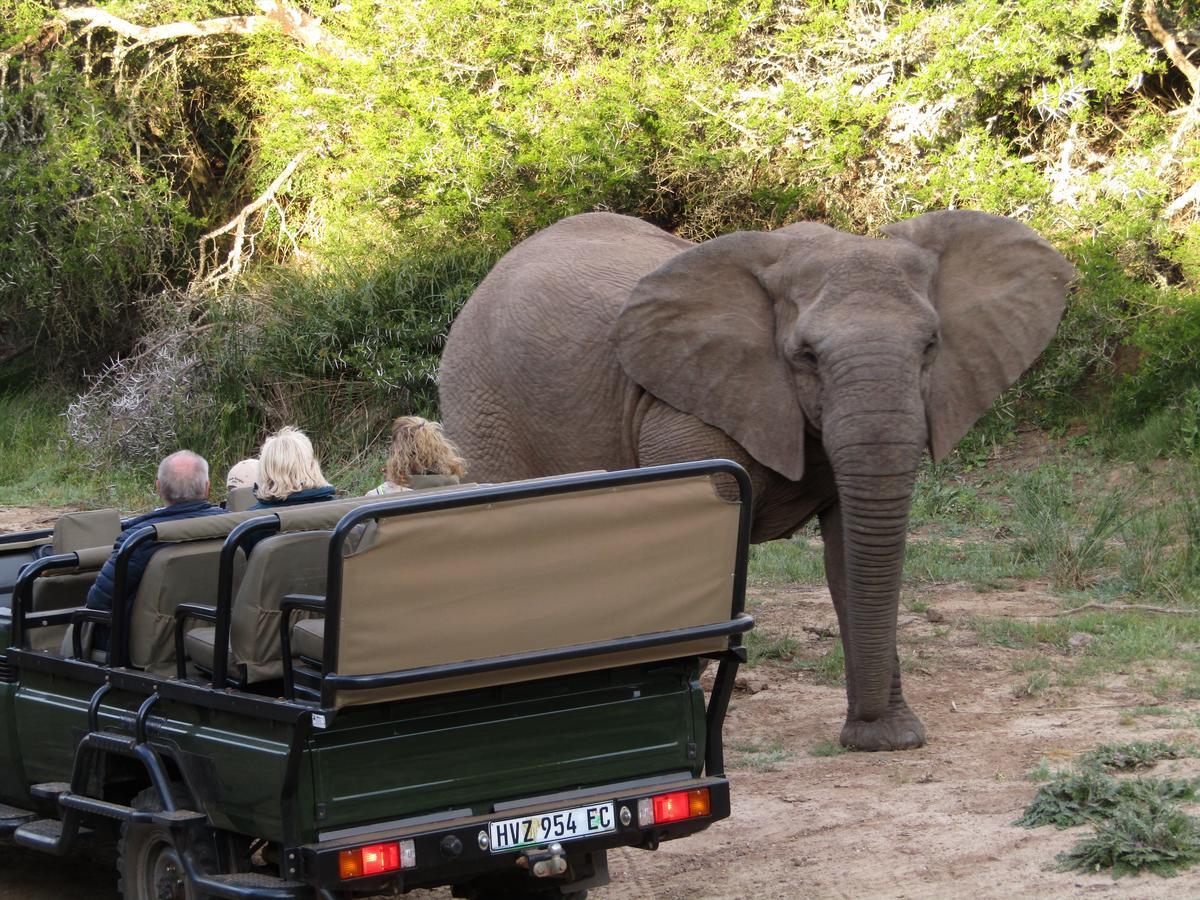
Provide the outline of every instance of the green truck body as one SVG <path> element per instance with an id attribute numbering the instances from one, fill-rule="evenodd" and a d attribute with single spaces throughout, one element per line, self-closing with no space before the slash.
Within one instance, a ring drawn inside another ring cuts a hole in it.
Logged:
<path id="1" fill-rule="evenodd" d="M 220 682 L 181 663 L 179 673 L 151 672 L 129 664 L 123 604 L 116 604 L 108 653 L 31 648 L 40 629 L 84 629 L 100 620 L 76 609 L 34 610 L 35 582 L 75 563 L 70 552 L 46 555 L 44 534 L 15 535 L 0 541 L 0 601 L 6 575 L 15 576 L 0 621 L 0 748 L 0 829 L 30 849 L 71 854 L 88 841 L 120 838 L 122 883 L 127 897 L 346 897 L 451 884 L 459 897 L 571 895 L 606 882 L 605 851 L 616 846 L 656 847 L 660 841 L 692 834 L 729 814 L 729 796 L 721 756 L 721 727 L 749 618 L 743 612 L 749 497 L 745 476 L 733 463 L 714 462 L 519 483 L 355 506 L 330 531 L 330 584 L 325 596 L 297 598 L 347 628 L 353 602 L 339 567 L 354 554 L 339 544 L 403 518 L 405 527 L 440 527 L 438 515 L 484 516 L 506 504 L 533 503 L 529 515 L 546 515 L 537 502 L 562 504 L 646 485 L 702 481 L 740 485 L 735 524 L 724 620 L 582 640 L 564 624 L 564 643 L 547 643 L 537 619 L 496 638 L 501 652 L 489 657 L 456 658 L 453 647 L 462 623 L 445 621 L 445 662 L 341 676 L 333 664 L 353 670 L 345 635 L 328 623 L 326 661 L 298 658 L 287 666 L 287 683 L 241 684 L 234 674 Z M 707 702 L 699 679 L 704 656 L 719 661 L 715 685 Z M 403 598 L 389 600 L 396 612 L 388 627 L 404 629 Z M 464 689 L 440 690 L 437 684 L 465 677 L 476 679 Z M 365 557 L 376 571 L 390 556 Z M 211 612 L 221 633 L 222 614 L 219 601 Z"/>

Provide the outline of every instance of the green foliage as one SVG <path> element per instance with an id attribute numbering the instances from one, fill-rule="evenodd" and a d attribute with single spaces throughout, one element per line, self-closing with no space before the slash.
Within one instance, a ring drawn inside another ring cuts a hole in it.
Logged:
<path id="1" fill-rule="evenodd" d="M 815 584 L 825 582 L 823 548 L 819 542 L 810 540 L 807 534 L 801 533 L 788 540 L 774 541 L 755 545 L 750 549 L 749 574 L 754 581 L 765 583 L 796 583 Z"/>
<path id="2" fill-rule="evenodd" d="M 278 29 L 168 41 L 117 54 L 112 31 L 59 22 L 46 0 L 0 0 L 0 48 L 17 47 L 0 87 L 0 146 L 7 162 L 0 188 L 0 247 L 0 358 L 36 340 L 35 359 L 68 360 L 54 370 L 76 377 L 160 326 L 158 288 L 191 286 L 189 320 L 208 325 L 201 352 L 211 368 L 205 416 L 189 424 L 233 450 L 282 417 L 299 417 L 339 444 L 369 437 L 396 407 L 430 408 L 432 363 L 444 326 L 492 260 L 534 230 L 568 214 L 599 208 L 639 215 L 694 239 L 810 218 L 869 234 L 895 219 L 950 205 L 1013 215 L 1041 230 L 1077 264 L 1081 276 L 1055 343 L 957 455 L 967 466 L 1022 417 L 1057 424 L 1085 409 L 1101 409 L 1116 433 L 1161 410 L 1162 453 L 1197 452 L 1200 398 L 1190 352 L 1200 334 L 1194 288 L 1200 276 L 1200 229 L 1163 220 L 1163 208 L 1200 174 L 1196 142 L 1178 134 L 1169 99 L 1172 71 L 1143 41 L 1139 23 L 1109 0 L 781 4 L 767 0 L 604 2 L 309 3 L 325 42 L 308 46 Z M 252 3 L 204 0 L 121 1 L 104 7 L 141 25 L 256 11 Z M 967 525 L 990 515 L 964 489 L 939 476 L 919 498 L 918 518 L 946 511 Z M 197 251 L 198 236 L 228 221 L 294 161 L 297 168 L 248 218 L 240 258 L 231 261 L 233 230 Z M 413 291 L 395 283 L 394 269 L 455 285 L 405 310 Z M 202 282 L 220 262 L 234 262 L 227 281 Z"/>
<path id="3" fill-rule="evenodd" d="M 747 651 L 747 667 L 754 667 L 768 660 L 789 661 L 793 659 L 798 651 L 799 645 L 795 638 L 788 635 L 776 635 L 768 633 L 763 628 L 758 628 L 747 633 L 744 643 Z"/>
<path id="4" fill-rule="evenodd" d="M 1050 574 L 1057 587 L 1080 589 L 1089 585 L 1105 558 L 1108 550 L 1107 542 L 1129 518 L 1128 499 L 1122 491 L 1110 491 L 1089 509 L 1089 519 L 1080 526 L 1072 514 L 1069 484 L 1063 472 L 1043 467 L 1033 471 L 1018 481 L 1013 510 L 1022 529 L 1023 541 L 1019 549 L 1021 555 L 1035 561 Z"/>
<path id="5" fill-rule="evenodd" d="M 773 740 L 763 744 L 751 741 L 733 744 L 732 748 L 736 755 L 736 766 L 743 767 L 760 772 L 773 772 L 778 770 L 779 764 L 791 758 L 793 754 L 778 740 Z"/>
<path id="6" fill-rule="evenodd" d="M 1114 878 L 1146 871 L 1168 877 L 1200 860 L 1200 823 L 1173 804 L 1153 799 L 1146 803 L 1125 805 L 1116 809 L 1110 819 L 1099 826 L 1094 835 L 1085 838 L 1058 857 L 1063 869 L 1086 872 L 1111 869 Z"/>
<path id="7" fill-rule="evenodd" d="M 1078 770 L 1058 773 L 1049 783 L 1041 786 L 1016 824 L 1031 828 L 1051 824 L 1061 829 L 1086 824 L 1096 825 L 1095 832 L 1058 857 L 1062 869 L 1089 872 L 1111 869 L 1114 877 L 1146 871 L 1168 876 L 1200 859 L 1200 822 L 1183 812 L 1176 804 L 1194 801 L 1200 788 L 1200 779 L 1141 778 L 1118 779 L 1104 772 L 1137 770 L 1151 767 L 1159 760 L 1195 755 L 1194 749 L 1158 741 L 1137 741 L 1121 745 L 1103 745 L 1077 758 Z M 1039 781 L 1049 773 L 1044 759 L 1038 777 Z"/>
<path id="8" fill-rule="evenodd" d="M 221 341 L 208 341 L 208 368 L 215 373 L 213 393 L 221 402 L 216 417 L 196 422 L 195 434 L 226 434 L 226 442 L 248 452 L 264 431 L 289 422 L 324 436 L 327 451 L 342 458 L 353 457 L 385 431 L 392 418 L 405 413 L 435 414 L 437 367 L 445 337 L 456 312 L 494 260 L 486 253 L 468 249 L 453 249 L 443 253 L 403 257 L 394 255 L 365 270 L 349 264 L 310 273 L 271 272 L 268 277 L 249 282 L 238 294 L 237 301 L 210 314 Z M 337 429 L 329 428 L 330 410 L 336 411 Z"/>
<path id="9" fill-rule="evenodd" d="M 1111 771 L 1137 770 L 1151 768 L 1160 760 L 1172 760 L 1195 755 L 1195 748 L 1172 744 L 1160 741 L 1135 741 L 1124 744 L 1106 744 L 1084 754 L 1078 760 L 1082 765 L 1095 766 Z"/>
<path id="10" fill-rule="evenodd" d="M 1078 771 L 1062 774 L 1041 787 L 1016 824 L 1031 828 L 1051 824 L 1061 829 L 1088 823 L 1099 823 L 1111 818 L 1121 809 L 1155 802 L 1178 800 L 1188 801 L 1196 798 L 1197 781 L 1185 779 L 1142 778 L 1119 780 L 1092 766 L 1087 766 Z"/>
<path id="11" fill-rule="evenodd" d="M 66 436 L 62 416 L 55 411 L 65 406 L 65 398 L 59 394 L 40 392 L 0 393 L 0 470 L 0 505 L 28 505 L 104 507 L 113 506 L 126 510 L 151 508 L 155 505 L 154 470 L 127 466 L 115 472 L 97 473 L 86 454 L 63 449 Z"/>
<path id="12" fill-rule="evenodd" d="M 791 666 L 795 669 L 812 673 L 818 682 L 833 685 L 844 684 L 845 676 L 845 658 L 843 646 L 841 640 L 834 640 L 827 650 L 815 657 L 798 657 L 792 660 Z"/>

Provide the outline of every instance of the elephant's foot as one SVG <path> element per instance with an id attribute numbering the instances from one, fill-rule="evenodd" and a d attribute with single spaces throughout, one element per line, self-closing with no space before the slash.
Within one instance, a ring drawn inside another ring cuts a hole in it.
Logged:
<path id="1" fill-rule="evenodd" d="M 919 718 L 905 705 L 893 706 L 882 718 L 872 721 L 863 721 L 848 717 L 840 736 L 841 746 L 859 751 L 882 751 L 916 749 L 925 744 L 925 729 Z"/>

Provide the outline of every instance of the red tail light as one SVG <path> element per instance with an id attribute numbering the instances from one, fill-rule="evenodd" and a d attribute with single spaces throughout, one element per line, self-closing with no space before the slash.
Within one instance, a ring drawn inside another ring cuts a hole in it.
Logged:
<path id="1" fill-rule="evenodd" d="M 342 880 L 381 874 L 415 866 L 415 848 L 410 841 L 381 843 L 339 852 L 339 873 Z"/>
<path id="2" fill-rule="evenodd" d="M 695 790 L 673 792 L 654 796 L 640 801 L 638 805 L 639 825 L 643 826 L 669 823 L 697 817 L 708 816 L 711 812 L 710 792 L 708 788 L 700 788 Z"/>

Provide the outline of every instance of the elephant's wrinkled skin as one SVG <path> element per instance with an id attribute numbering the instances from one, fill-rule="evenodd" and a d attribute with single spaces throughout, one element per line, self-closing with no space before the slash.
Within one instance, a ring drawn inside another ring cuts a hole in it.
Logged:
<path id="1" fill-rule="evenodd" d="M 1045 347 L 1056 329 L 1073 269 L 1051 246 L 1018 221 L 971 211 L 942 211 L 888 226 L 885 239 L 863 238 L 805 222 L 768 233 L 735 233 L 696 245 L 636 219 L 601 212 L 570 217 L 524 241 L 501 260 L 467 303 L 451 330 L 441 366 L 441 405 L 446 424 L 465 452 L 472 481 L 498 481 L 584 470 L 624 468 L 711 457 L 733 458 L 748 469 L 754 485 L 754 541 L 786 537 L 814 515 L 820 519 L 828 579 L 844 642 L 849 698 L 842 744 L 864 750 L 912 748 L 924 744 L 924 727 L 903 699 L 896 650 L 896 618 L 910 496 L 924 449 L 940 459 Z"/>

